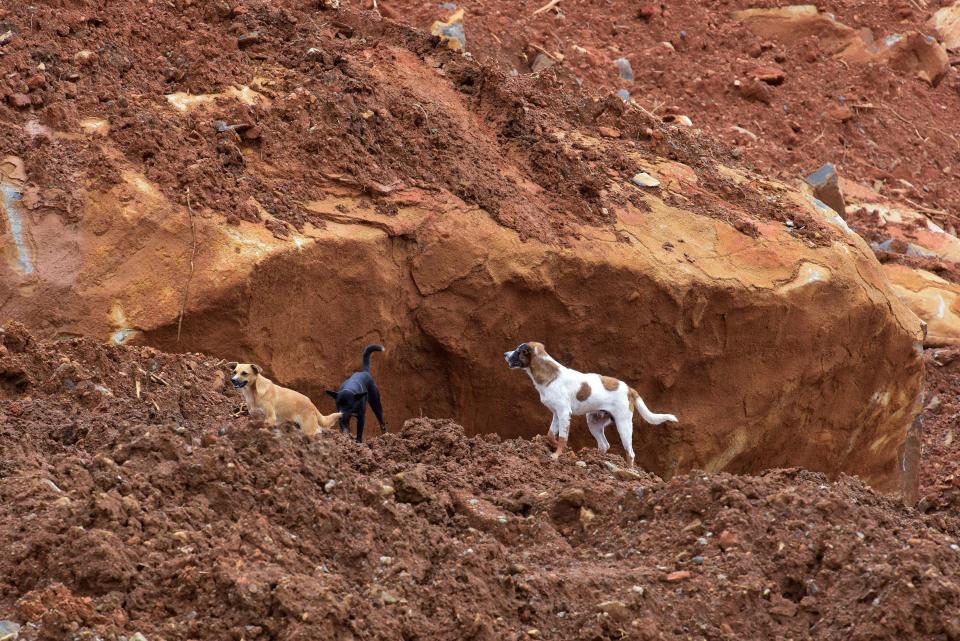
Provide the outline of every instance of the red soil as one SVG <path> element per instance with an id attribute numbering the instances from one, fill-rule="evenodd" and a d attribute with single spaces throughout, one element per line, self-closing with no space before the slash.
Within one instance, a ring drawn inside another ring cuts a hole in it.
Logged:
<path id="1" fill-rule="evenodd" d="M 834 162 L 843 176 L 878 187 L 888 196 L 905 197 L 942 213 L 934 216 L 941 225 L 956 224 L 960 203 L 960 161 L 960 78 L 954 70 L 936 87 L 881 63 L 857 64 L 836 59 L 821 40 L 811 36 L 794 43 L 773 42 L 753 34 L 732 16 L 733 11 L 749 7 L 774 7 L 790 4 L 770 1 L 684 0 L 639 3 L 622 0 L 562 0 L 554 9 L 534 14 L 546 1 L 466 0 L 462 4 L 468 51 L 485 63 L 526 78 L 537 55 L 545 54 L 557 62 L 539 75 L 549 82 L 563 82 L 570 95 L 608 95 L 624 87 L 640 105 L 658 115 L 684 114 L 700 129 L 764 173 L 792 180 L 814 171 L 825 162 Z M 877 0 L 831 0 L 815 4 L 851 28 L 869 28 L 877 39 L 912 30 L 929 33 L 924 23 L 942 2 L 888 2 Z M 448 14 L 436 1 L 385 0 L 388 15 L 422 29 Z M 636 80 L 623 81 L 614 60 L 623 57 L 630 61 Z M 765 70 L 775 70 L 784 80 L 776 85 L 750 80 Z M 757 137 L 739 132 L 732 128 L 743 128 Z"/>
<path id="2" fill-rule="evenodd" d="M 854 478 L 829 482 L 821 475 L 795 470 L 774 471 L 755 477 L 691 473 L 667 483 L 644 473 L 619 478 L 592 449 L 552 462 L 544 441 L 502 441 L 494 435 L 467 439 L 455 423 L 420 419 L 362 446 L 329 431 L 311 440 L 289 425 L 271 430 L 236 414 L 237 394 L 224 388 L 224 368 L 198 355 L 172 356 L 141 348 L 106 347 L 84 339 L 40 344 L 15 324 L 2 333 L 0 403 L 0 614 L 24 623 L 21 639 L 115 638 L 141 633 L 149 639 L 576 639 L 799 638 L 832 639 L 955 638 L 960 631 L 956 511 L 929 506 L 926 517 L 875 494 Z"/>

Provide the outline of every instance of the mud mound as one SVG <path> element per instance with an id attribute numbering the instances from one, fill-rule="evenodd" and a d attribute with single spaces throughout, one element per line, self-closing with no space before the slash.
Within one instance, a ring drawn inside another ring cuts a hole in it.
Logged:
<path id="1" fill-rule="evenodd" d="M 888 197 L 903 196 L 940 211 L 934 215 L 940 225 L 956 224 L 955 212 L 960 206 L 960 188 L 955 178 L 960 123 L 957 95 L 960 80 L 943 52 L 938 71 L 946 76 L 935 86 L 915 76 L 913 66 L 925 53 L 909 53 L 904 60 L 863 62 L 835 56 L 836 32 L 853 39 L 869 29 L 867 49 L 910 39 L 910 33 L 930 34 L 926 21 L 943 3 L 886 2 L 881 0 L 834 0 L 818 3 L 821 22 L 785 27 L 780 37 L 755 32 L 734 15 L 739 8 L 784 6 L 791 3 L 673 0 L 669 2 L 571 2 L 471 0 L 462 4 L 468 51 L 491 66 L 524 76 L 569 79 L 571 86 L 588 94 L 607 95 L 622 89 L 658 117 L 674 118 L 682 114 L 745 160 L 771 175 L 800 177 L 829 161 L 839 165 L 843 174 L 866 184 L 877 184 Z M 401 0 L 385 0 L 388 16 L 423 29 L 447 14 L 443 4 Z M 616 60 L 629 61 L 631 78 L 625 80 Z M 958 61 L 954 51 L 949 60 L 955 67 Z"/>
<path id="2" fill-rule="evenodd" d="M 670 126 L 614 97 L 599 101 L 579 91 L 573 79 L 512 77 L 454 54 L 435 39 L 363 11 L 318 12 L 311 3 L 250 1 L 236 6 L 182 2 L 148 4 L 115 2 L 96 7 L 62 7 L 61 3 L 17 4 L 3 12 L 13 37 L 2 48 L 9 73 L 0 94 L 0 145 L 23 160 L 28 183 L 25 205 L 36 214 L 53 212 L 72 222 L 83 216 L 83 189 L 105 191 L 122 182 L 131 163 L 171 201 L 198 211 L 222 212 L 232 221 L 263 221 L 279 238 L 327 219 L 303 205 L 327 189 L 357 190 L 378 201 L 383 212 L 398 208 L 384 197 L 411 187 L 448 193 L 489 212 L 499 222 L 526 236 L 557 243 L 574 234 L 572 224 L 611 225 L 625 198 L 609 186 L 626 182 L 642 169 L 632 154 L 651 157 L 656 153 L 693 165 L 706 189 L 694 203 L 700 212 L 753 229 L 750 218 L 804 221 L 796 227 L 814 240 L 832 233 L 817 218 L 741 187 L 714 169 L 715 144 Z M 577 128 L 605 132 L 606 144 L 600 149 L 585 147 L 569 134 Z M 733 213 L 723 203 L 740 203 L 750 216 Z"/>
<path id="3" fill-rule="evenodd" d="M 23 624 L 22 639 L 115 638 L 141 633 L 148 639 L 616 639 L 667 639 L 777 636 L 871 639 L 957 634 L 960 589 L 951 579 L 960 569 L 954 538 L 850 478 L 831 484 L 821 475 L 787 470 L 750 478 L 692 473 L 669 482 L 617 469 L 618 460 L 583 451 L 581 464 L 552 463 L 543 442 L 501 441 L 495 434 L 468 439 L 452 421 L 411 420 L 401 430 L 362 446 L 329 432 L 311 440 L 289 425 L 270 430 L 235 414 L 235 395 L 225 395 L 218 363 L 194 355 L 175 358 L 149 350 L 101 346 L 85 339 L 39 344 L 17 327 L 7 327 L 0 356 L 4 382 L 0 413 L 0 538 L 0 615 Z"/>

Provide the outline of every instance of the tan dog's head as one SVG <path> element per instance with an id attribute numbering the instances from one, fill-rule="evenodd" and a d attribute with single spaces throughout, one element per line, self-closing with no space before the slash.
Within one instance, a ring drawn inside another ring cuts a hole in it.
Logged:
<path id="1" fill-rule="evenodd" d="M 231 362 L 226 365 L 232 369 L 231 382 L 236 389 L 241 389 L 249 385 L 254 386 L 256 380 L 262 370 L 257 364 L 244 364 Z"/>

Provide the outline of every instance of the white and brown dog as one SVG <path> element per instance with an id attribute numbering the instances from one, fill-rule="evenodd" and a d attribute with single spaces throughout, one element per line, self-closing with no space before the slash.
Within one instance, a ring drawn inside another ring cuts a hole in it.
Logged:
<path id="1" fill-rule="evenodd" d="M 615 422 L 630 468 L 634 463 L 634 452 L 632 444 L 634 406 L 646 422 L 655 425 L 679 420 L 671 414 L 657 414 L 650 411 L 636 391 L 620 380 L 591 373 L 582 373 L 564 366 L 550 356 L 541 343 L 531 342 L 519 345 L 515 350 L 503 353 L 510 368 L 522 368 L 530 375 L 544 405 L 552 411 L 553 418 L 547 437 L 558 444 L 553 457 L 558 458 L 567 446 L 571 415 L 586 415 L 588 426 L 603 454 L 611 447 L 603 432 L 611 421 Z"/>
<path id="2" fill-rule="evenodd" d="M 335 427 L 341 416 L 340 412 L 326 416 L 322 415 L 308 397 L 294 390 L 279 386 L 262 374 L 262 369 L 257 365 L 231 362 L 226 365 L 232 369 L 231 382 L 240 392 L 251 415 L 257 410 L 262 410 L 265 416 L 264 420 L 267 425 L 273 426 L 283 421 L 295 422 L 306 435 L 313 435 L 320 429 Z"/>

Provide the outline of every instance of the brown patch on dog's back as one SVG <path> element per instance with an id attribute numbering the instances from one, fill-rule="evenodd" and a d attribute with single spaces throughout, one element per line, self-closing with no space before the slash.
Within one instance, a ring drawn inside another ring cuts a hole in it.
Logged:
<path id="1" fill-rule="evenodd" d="M 616 391 L 619 387 L 621 382 L 617 379 L 611 377 L 605 376 L 601 376 L 601 381 L 604 387 L 608 391 Z"/>
<path id="2" fill-rule="evenodd" d="M 550 361 L 546 360 L 547 353 L 543 344 L 536 342 L 529 342 L 528 345 L 531 349 L 533 353 L 530 359 L 530 370 L 534 380 L 539 385 L 544 386 L 548 385 L 559 376 L 559 369 L 556 364 Z"/>
<path id="3" fill-rule="evenodd" d="M 583 382 L 578 391 L 576 395 L 576 399 L 580 402 L 582 402 L 589 398 L 592 392 L 592 390 L 590 386 L 587 382 Z"/>

